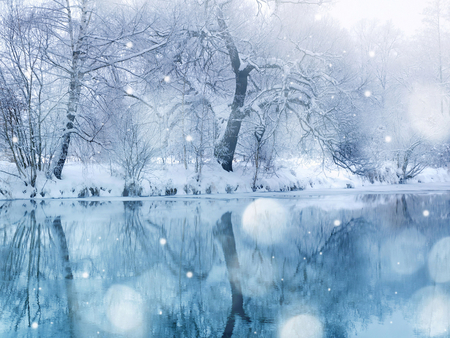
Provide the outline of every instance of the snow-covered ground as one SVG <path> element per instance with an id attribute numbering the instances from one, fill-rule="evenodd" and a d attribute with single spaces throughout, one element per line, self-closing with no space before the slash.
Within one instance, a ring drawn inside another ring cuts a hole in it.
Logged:
<path id="1" fill-rule="evenodd" d="M 450 190 L 450 171 L 443 168 L 427 168 L 419 175 L 405 184 L 397 184 L 398 180 L 394 174 L 386 175 L 383 182 L 376 181 L 372 183 L 367 180 L 341 169 L 330 170 L 324 169 L 320 165 L 310 166 L 288 166 L 279 168 L 275 174 L 260 173 L 257 182 L 257 191 L 252 190 L 254 171 L 250 168 L 236 166 L 235 171 L 230 173 L 223 170 L 218 163 L 204 165 L 199 181 L 192 165 L 187 171 L 182 165 L 168 165 L 163 169 L 154 170 L 145 176 L 141 183 L 142 189 L 141 197 L 170 195 L 187 196 L 199 195 L 211 197 L 230 197 L 235 198 L 239 195 L 266 196 L 281 192 L 286 193 L 290 196 L 297 195 L 308 195 L 370 193 L 429 191 L 443 191 Z M 68 163 L 64 168 L 62 180 L 47 180 L 43 174 L 38 178 L 36 189 L 25 185 L 22 180 L 5 172 L 14 173 L 14 166 L 6 162 L 0 162 L 0 199 L 28 199 L 32 196 L 37 199 L 48 198 L 95 198 L 100 197 L 115 198 L 122 197 L 125 183 L 122 178 L 112 175 L 109 167 L 95 164 Z"/>

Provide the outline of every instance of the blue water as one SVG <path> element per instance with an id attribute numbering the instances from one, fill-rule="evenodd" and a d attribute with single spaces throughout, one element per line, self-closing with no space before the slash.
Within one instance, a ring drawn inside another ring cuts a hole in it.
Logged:
<path id="1" fill-rule="evenodd" d="M 0 337 L 278 337 L 282 338 L 359 337 L 449 337 L 450 324 L 450 193 L 427 194 L 329 196 L 258 199 L 152 199 L 130 202 L 55 200 L 40 202 L 16 201 L 3 203 L 0 211 Z"/>

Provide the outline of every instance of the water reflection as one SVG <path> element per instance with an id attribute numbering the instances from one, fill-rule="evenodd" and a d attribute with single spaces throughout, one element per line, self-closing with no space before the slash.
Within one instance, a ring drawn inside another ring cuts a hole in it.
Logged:
<path id="1" fill-rule="evenodd" d="M 241 285 L 241 271 L 236 246 L 235 238 L 232 225 L 230 212 L 226 212 L 217 223 L 216 227 L 214 232 L 221 246 L 223 254 L 225 259 L 229 281 L 231 289 L 231 312 L 228 316 L 227 322 L 222 337 L 230 337 L 232 336 L 235 325 L 236 316 L 238 316 L 247 322 L 250 322 L 250 318 L 246 314 L 244 308 L 243 297 Z"/>
<path id="2" fill-rule="evenodd" d="M 407 337 L 445 337 L 450 327 L 450 267 L 449 194 L 430 195 L 379 195 L 345 196 L 268 200 L 154 200 L 134 202 L 96 202 L 53 201 L 36 204 L 29 202 L 7 202 L 0 209 L 0 336 L 5 337 L 29 336 L 38 337 L 300 337 Z"/>

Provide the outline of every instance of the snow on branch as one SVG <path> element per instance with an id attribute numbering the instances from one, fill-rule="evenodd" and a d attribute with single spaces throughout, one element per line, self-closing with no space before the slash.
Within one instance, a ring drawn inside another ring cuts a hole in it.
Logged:
<path id="1" fill-rule="evenodd" d="M 97 66 L 85 71 L 84 73 L 87 73 L 95 71 L 112 65 L 130 60 L 145 54 L 149 52 L 159 48 L 167 44 L 167 40 L 163 42 L 152 46 L 146 49 L 140 51 L 112 61 L 104 61 L 103 60 L 104 64 Z"/>

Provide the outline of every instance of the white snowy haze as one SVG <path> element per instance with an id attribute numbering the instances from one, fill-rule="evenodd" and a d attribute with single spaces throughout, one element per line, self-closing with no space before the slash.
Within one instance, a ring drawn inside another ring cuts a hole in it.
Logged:
<path id="1" fill-rule="evenodd" d="M 423 0 L 381 0 L 377 1 L 369 0 L 340 0 L 331 4 L 327 11 L 325 12 L 337 19 L 344 28 L 351 29 L 361 20 L 369 20 L 390 21 L 407 35 L 413 35 L 418 30 L 423 28 L 423 12 L 429 1 Z"/>

